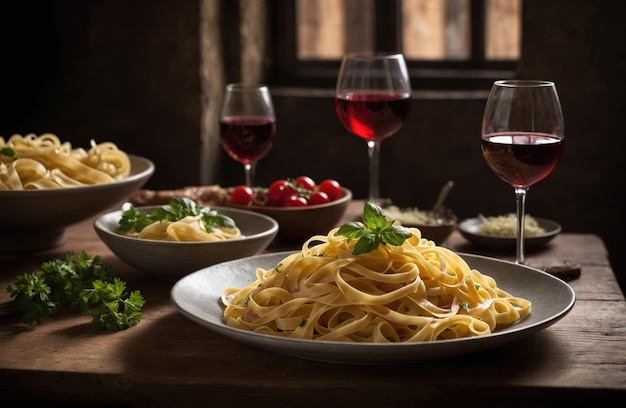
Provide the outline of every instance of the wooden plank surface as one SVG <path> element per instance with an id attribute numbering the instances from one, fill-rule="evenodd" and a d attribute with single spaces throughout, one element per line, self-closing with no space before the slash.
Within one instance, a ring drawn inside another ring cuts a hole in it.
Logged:
<path id="1" fill-rule="evenodd" d="M 553 326 L 524 340 L 483 352 L 430 362 L 384 366 L 356 366 L 313 362 L 257 349 L 228 339 L 191 322 L 176 311 L 168 299 L 172 283 L 155 280 L 125 265 L 101 244 L 89 222 L 71 228 L 67 243 L 62 247 L 31 256 L 1 256 L 0 302 L 10 299 L 5 290 L 16 274 L 33 271 L 44 261 L 70 250 L 84 250 L 111 263 L 130 289 L 140 289 L 146 300 L 141 324 L 122 332 L 106 334 L 94 333 L 88 318 L 75 312 L 64 313 L 39 326 L 25 326 L 16 315 L 0 315 L 0 403 L 23 399 L 118 404 L 140 406 L 185 406 L 200 401 L 209 404 L 239 402 L 337 406 L 357 403 L 364 407 L 381 404 L 456 403 L 465 401 L 469 392 L 476 401 L 486 398 L 514 398 L 519 404 L 559 402 L 580 405 L 617 395 L 623 399 L 626 395 L 626 303 L 608 262 L 605 246 L 597 236 L 588 234 L 561 234 L 542 252 L 529 254 L 529 260 L 569 259 L 583 265 L 581 278 L 570 282 L 578 297 L 573 310 Z M 446 244 L 455 250 L 509 258 L 513 255 L 487 253 L 470 246 L 456 231 Z M 273 244 L 271 250 L 287 249 L 284 244 Z"/>

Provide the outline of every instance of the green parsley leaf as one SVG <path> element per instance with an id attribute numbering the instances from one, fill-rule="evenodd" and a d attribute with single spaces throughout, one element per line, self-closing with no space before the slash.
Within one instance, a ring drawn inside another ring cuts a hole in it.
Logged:
<path id="1" fill-rule="evenodd" d="M 207 231 L 212 231 L 214 227 L 229 228 L 235 228 L 236 225 L 233 219 L 229 217 L 219 213 L 215 210 L 211 210 L 204 206 L 202 213 L 203 223 L 204 221 Z"/>
<path id="2" fill-rule="evenodd" d="M 380 207 L 370 202 L 366 202 L 362 216 L 363 222 L 351 222 L 343 224 L 335 234 L 345 236 L 350 240 L 357 239 L 353 253 L 357 255 L 370 252 L 378 248 L 380 244 L 398 246 L 413 235 L 406 227 L 394 226 L 394 221 L 387 218 Z"/>
<path id="3" fill-rule="evenodd" d="M 59 259 L 55 259 L 42 263 L 40 269 L 32 273 L 27 273 L 17 276 L 15 282 L 6 288 L 13 300 L 0 304 L 0 307 L 23 312 L 23 321 L 28 324 L 41 324 L 45 320 L 55 315 L 63 308 L 79 306 L 83 313 L 94 317 L 93 322 L 98 329 L 120 330 L 131 326 L 139 322 L 141 318 L 140 310 L 144 302 L 139 292 L 132 292 L 128 297 L 125 292 L 126 284 L 113 276 L 113 266 L 103 263 L 99 256 L 92 257 L 84 252 L 76 256 L 69 252 Z M 89 305 L 103 301 L 102 311 L 94 313 Z"/>
<path id="4" fill-rule="evenodd" d="M 156 222 L 165 221 L 176 222 L 188 216 L 201 216 L 207 232 L 211 232 L 215 227 L 228 228 L 235 228 L 236 225 L 233 219 L 220 213 L 217 211 L 206 206 L 200 206 L 194 201 L 186 197 L 177 197 L 170 201 L 168 205 L 162 206 L 154 210 L 149 214 L 138 211 L 132 204 L 128 203 L 124 204 L 122 211 L 122 216 L 119 222 L 119 227 L 120 231 L 125 232 L 133 231 L 140 232 L 147 226 Z"/>
<path id="5" fill-rule="evenodd" d="M 92 324 L 99 330 L 120 331 L 138 324 L 141 320 L 141 309 L 146 302 L 138 291 L 131 292 L 128 296 L 126 292 L 126 284 L 115 277 L 113 283 L 100 280 L 93 281 L 93 288 L 83 290 L 80 295 L 79 302 L 83 314 L 93 316 Z"/>
<path id="6" fill-rule="evenodd" d="M 5 147 L 1 149 L 0 150 L 0 154 L 11 158 L 15 160 L 17 158 L 16 155 L 15 150 L 10 147 Z"/>
<path id="7" fill-rule="evenodd" d="M 3 304 L 3 308 L 13 308 L 21 310 L 24 312 L 23 318 L 24 322 L 29 324 L 40 323 L 44 320 L 56 314 L 58 310 L 58 305 L 54 301 L 50 300 L 51 291 L 50 286 L 46 283 L 44 275 L 42 271 L 35 271 L 37 272 L 24 274 L 17 276 L 14 284 L 9 285 L 7 289 L 13 300 Z"/>
<path id="8" fill-rule="evenodd" d="M 132 204 L 128 203 L 124 205 L 122 211 L 122 216 L 119 222 L 119 229 L 124 232 L 128 232 L 132 231 L 139 232 L 143 230 L 147 226 L 154 222 L 152 218 L 146 213 L 138 211 Z"/>

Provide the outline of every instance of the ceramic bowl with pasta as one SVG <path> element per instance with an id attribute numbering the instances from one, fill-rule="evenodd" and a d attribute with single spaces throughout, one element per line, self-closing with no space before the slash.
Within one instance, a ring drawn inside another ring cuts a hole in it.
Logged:
<path id="1" fill-rule="evenodd" d="M 208 235 L 187 226 L 180 228 L 178 232 L 165 234 L 161 237 L 149 232 L 141 237 L 124 233 L 119 229 L 123 213 L 123 209 L 105 214 L 96 219 L 94 227 L 99 237 L 109 248 L 116 255 L 124 262 L 148 275 L 167 281 L 175 281 L 201 268 L 222 262 L 255 255 L 265 250 L 275 237 L 278 231 L 278 224 L 271 217 L 245 210 L 216 206 L 209 209 L 234 221 L 238 234 L 210 240 L 195 237 L 199 235 Z M 157 205 L 136 207 L 136 210 L 148 214 L 162 207 Z M 164 237 L 166 235 L 184 235 L 181 241 Z"/>
<path id="2" fill-rule="evenodd" d="M 38 135 L 14 135 L 7 139 L 0 137 L 0 211 L 3 216 L 0 225 L 0 253 L 25 253 L 49 249 L 61 245 L 65 240 L 64 232 L 67 227 L 88 219 L 126 200 L 128 196 L 143 186 L 154 173 L 155 167 L 151 161 L 142 157 L 125 153 L 112 143 L 96 143 L 92 141 L 91 147 L 87 149 L 73 147 L 52 134 Z"/>

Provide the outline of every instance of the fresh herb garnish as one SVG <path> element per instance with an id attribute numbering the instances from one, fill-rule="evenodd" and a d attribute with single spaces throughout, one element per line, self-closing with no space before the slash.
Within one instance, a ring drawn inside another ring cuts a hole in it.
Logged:
<path id="1" fill-rule="evenodd" d="M 362 216 L 363 222 L 356 221 L 343 224 L 335 234 L 345 236 L 349 239 L 358 239 L 353 251 L 353 255 L 357 255 L 370 252 L 378 248 L 379 245 L 384 244 L 398 246 L 413 235 L 408 229 L 400 226 L 394 226 L 394 221 L 387 218 L 380 207 L 370 202 L 366 202 Z"/>
<path id="2" fill-rule="evenodd" d="M 1 149 L 0 150 L 0 154 L 11 158 L 15 160 L 16 159 L 16 155 L 15 150 L 9 147 L 5 147 Z"/>
<path id="3" fill-rule="evenodd" d="M 236 226 L 233 219 L 218 212 L 206 206 L 200 206 L 194 201 L 186 197 L 178 197 L 171 200 L 168 205 L 163 206 L 154 210 L 150 214 L 139 211 L 130 203 L 125 203 L 122 212 L 122 216 L 119 222 L 119 229 L 123 232 L 127 232 L 131 231 L 140 232 L 147 226 L 156 222 L 165 221 L 176 222 L 188 216 L 201 216 L 207 232 L 212 232 L 216 227 L 229 228 L 235 228 Z"/>
<path id="4" fill-rule="evenodd" d="M 13 299 L 0 305 L 0 307 L 23 311 L 23 321 L 28 324 L 41 324 L 45 320 L 55 315 L 65 307 L 79 307 L 85 315 L 94 317 L 92 322 L 99 330 L 122 330 L 137 324 L 141 319 L 141 309 L 145 302 L 139 291 L 132 292 L 127 297 L 126 284 L 113 276 L 113 269 L 111 265 L 103 263 L 99 256 L 93 257 L 84 252 L 77 256 L 68 251 L 62 258 L 44 262 L 36 272 L 18 275 L 14 283 L 8 286 L 7 290 Z"/>
<path id="5" fill-rule="evenodd" d="M 126 293 L 126 283 L 115 277 L 113 282 L 105 282 L 101 280 L 93 281 L 93 289 L 84 289 L 79 298 L 79 304 L 84 314 L 93 316 L 93 323 L 96 328 L 100 330 L 106 330 L 119 331 L 135 325 L 141 321 L 141 309 L 145 302 L 139 291 L 134 291 L 129 294 Z M 97 307 L 93 307 L 94 303 Z"/>

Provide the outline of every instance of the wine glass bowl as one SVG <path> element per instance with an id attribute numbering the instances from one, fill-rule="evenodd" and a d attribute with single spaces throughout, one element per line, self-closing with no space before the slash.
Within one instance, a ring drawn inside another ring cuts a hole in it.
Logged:
<path id="1" fill-rule="evenodd" d="M 337 81 L 335 103 L 335 110 L 339 120 L 348 131 L 367 142 L 369 161 L 369 184 L 368 201 L 379 203 L 379 166 L 380 146 L 383 140 L 397 133 L 408 118 L 410 106 L 411 87 L 405 60 L 402 54 L 376 53 L 346 54 L 342 61 Z"/>
<path id="2" fill-rule="evenodd" d="M 220 138 L 222 146 L 229 156 L 244 165 L 246 185 L 253 186 L 256 163 L 270 152 L 274 142 L 276 134 L 275 115 L 270 93 L 268 87 L 263 85 L 253 85 L 249 86 L 242 84 L 236 83 L 227 85 L 219 121 Z"/>
<path id="3" fill-rule="evenodd" d="M 482 149 L 485 160 L 493 172 L 506 182 L 516 188 L 527 188 L 548 176 L 553 171 L 563 152 L 563 138 L 538 133 L 534 134 L 513 133 L 504 135 L 491 135 L 482 140 Z"/>
<path id="4" fill-rule="evenodd" d="M 396 133 L 403 125 L 407 118 L 410 104 L 407 96 L 402 94 L 388 94 L 381 92 L 372 92 L 365 94 L 351 94 L 338 96 L 336 102 L 338 116 L 344 127 L 358 137 L 368 141 L 385 139 Z"/>
<path id="5" fill-rule="evenodd" d="M 484 160 L 495 174 L 514 188 L 516 199 L 517 222 L 516 253 L 516 263 L 524 264 L 524 228 L 525 204 L 527 191 L 531 186 L 547 177 L 554 169 L 562 156 L 564 148 L 564 120 L 560 102 L 555 84 L 551 81 L 529 80 L 501 80 L 494 82 L 486 104 L 481 131 L 481 148 Z"/>

